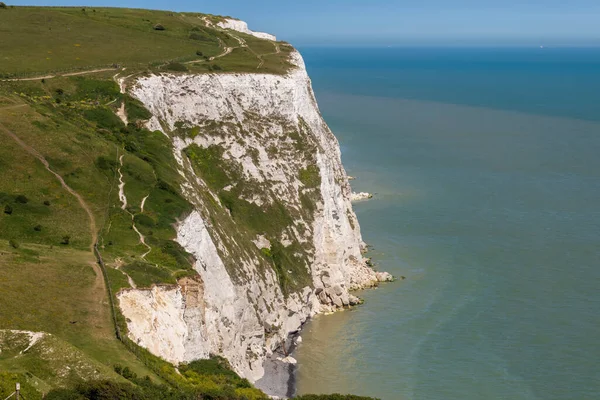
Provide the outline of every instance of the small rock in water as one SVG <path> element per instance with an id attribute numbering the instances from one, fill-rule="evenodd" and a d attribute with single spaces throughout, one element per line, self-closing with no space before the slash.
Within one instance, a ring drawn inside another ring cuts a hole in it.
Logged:
<path id="1" fill-rule="evenodd" d="M 288 356 L 280 360 L 283 362 L 291 364 L 296 364 L 297 362 L 298 361 L 294 358 L 290 356 Z"/>
<path id="2" fill-rule="evenodd" d="M 376 276 L 378 281 L 381 282 L 392 282 L 394 279 L 392 275 L 387 272 L 376 272 Z"/>
<path id="3" fill-rule="evenodd" d="M 353 192 L 351 195 L 351 201 L 358 201 L 370 199 L 374 196 L 373 195 L 367 192 L 363 192 L 357 193 Z"/>

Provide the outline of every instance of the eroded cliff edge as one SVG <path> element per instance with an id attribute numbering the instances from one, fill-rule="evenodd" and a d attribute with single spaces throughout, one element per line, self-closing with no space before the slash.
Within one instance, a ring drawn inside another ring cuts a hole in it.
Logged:
<path id="1" fill-rule="evenodd" d="M 359 225 L 350 202 L 351 190 L 341 161 L 338 142 L 321 117 L 302 58 L 298 52 L 293 52 L 290 60 L 294 66 L 286 76 L 263 74 L 164 74 L 139 77 L 129 91 L 154 115 L 147 125 L 151 130 L 159 130 L 172 139 L 174 153 L 184 183 L 181 189 L 194 209 L 177 227 L 177 242 L 194 257 L 197 275 L 180 279 L 177 285 L 158 285 L 148 289 L 126 289 L 118 295 L 121 310 L 126 319 L 130 339 L 174 364 L 208 357 L 213 354 L 226 357 L 236 372 L 255 383 L 264 377 L 266 361 L 310 316 L 354 304 L 359 300 L 348 291 L 369 286 L 392 277 L 385 273 L 377 273 L 367 266 L 362 254 L 363 246 Z"/>

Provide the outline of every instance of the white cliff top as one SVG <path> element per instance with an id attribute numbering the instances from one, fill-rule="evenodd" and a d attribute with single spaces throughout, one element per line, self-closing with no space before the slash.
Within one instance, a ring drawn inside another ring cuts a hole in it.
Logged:
<path id="1" fill-rule="evenodd" d="M 262 32 L 256 32 L 249 29 L 247 23 L 243 21 L 227 18 L 224 21 L 217 23 L 217 26 L 224 29 L 230 29 L 247 34 L 263 39 L 269 40 L 276 41 L 276 37 L 270 34 Z"/>

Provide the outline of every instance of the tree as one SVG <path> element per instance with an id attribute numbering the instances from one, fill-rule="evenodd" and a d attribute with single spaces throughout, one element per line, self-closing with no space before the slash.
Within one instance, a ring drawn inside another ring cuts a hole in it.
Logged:
<path id="1" fill-rule="evenodd" d="M 4 2 L 0 2 L 0 9 L 6 9 L 7 7 L 7 6 Z"/>

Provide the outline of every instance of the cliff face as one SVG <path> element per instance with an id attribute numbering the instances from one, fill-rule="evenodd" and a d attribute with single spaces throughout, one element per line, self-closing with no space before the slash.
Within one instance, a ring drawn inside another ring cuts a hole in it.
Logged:
<path id="1" fill-rule="evenodd" d="M 265 361 L 312 315 L 357 303 L 348 290 L 369 286 L 391 276 L 370 270 L 361 254 L 363 244 L 358 223 L 350 203 L 351 190 L 341 162 L 338 143 L 320 115 L 301 56 L 295 51 L 291 56 L 295 67 L 285 76 L 258 74 L 155 75 L 139 78 L 130 92 L 154 114 L 148 125 L 171 138 L 180 173 L 186 180 L 181 190 L 196 209 L 178 224 L 177 240 L 195 259 L 196 277 L 182 278 L 176 286 L 155 286 L 150 289 L 130 289 L 119 293 L 120 308 L 127 319 L 130 337 L 140 345 L 174 363 L 185 362 L 215 354 L 223 355 L 241 376 L 255 382 L 265 375 Z"/>

